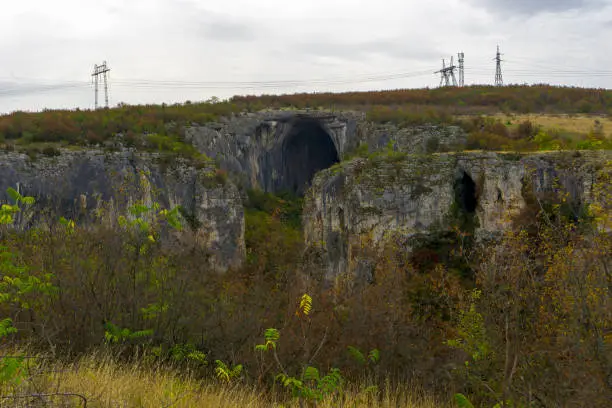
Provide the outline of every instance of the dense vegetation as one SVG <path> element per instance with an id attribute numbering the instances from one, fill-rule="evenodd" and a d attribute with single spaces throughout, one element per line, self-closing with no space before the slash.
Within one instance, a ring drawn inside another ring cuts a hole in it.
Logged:
<path id="1" fill-rule="evenodd" d="M 480 114 L 502 112 L 531 113 L 589 113 L 610 114 L 612 103 L 612 91 L 603 89 L 590 89 L 570 87 L 554 87 L 546 85 L 537 85 L 533 86 L 507 86 L 503 87 L 483 86 L 472 86 L 461 88 L 409 89 L 390 91 L 302 94 L 251 96 L 233 97 L 230 102 L 254 109 L 293 107 L 304 108 L 369 108 L 375 106 L 405 106 L 411 109 L 415 107 L 435 109 L 440 108 L 451 114 L 470 113 Z"/>
<path id="2" fill-rule="evenodd" d="M 333 406 L 348 398 L 380 402 L 412 383 L 448 404 L 453 393 L 461 393 L 480 406 L 583 406 L 606 406 L 612 396 L 610 377 L 612 373 L 612 296 L 610 217 L 612 162 L 594 186 L 594 195 L 602 205 L 586 207 L 579 217 L 569 211 L 563 196 L 540 202 L 534 199 L 497 248 L 473 242 L 461 222 L 445 234 L 409 254 L 393 240 L 377 257 L 373 283 L 355 286 L 350 277 L 338 279 L 331 287 L 323 277 L 326 268 L 315 253 L 304 252 L 298 220 L 300 203 L 294 198 L 251 192 L 247 214 L 248 261 L 243 268 L 222 274 L 211 272 L 203 260 L 208 254 L 195 240 L 181 240 L 182 244 L 163 243 L 159 237 L 164 227 L 183 228 L 179 212 L 136 203 L 129 218 L 119 217 L 119 231 L 104 226 L 82 227 L 62 218 L 34 229 L 21 229 L 32 200 L 11 191 L 14 205 L 3 207 L 1 233 L 0 313 L 10 319 L 2 320 L 3 355 L 13 354 L 14 347 L 27 342 L 36 350 L 55 350 L 56 356 L 74 356 L 93 349 L 104 349 L 116 359 L 130 361 L 136 351 L 145 366 L 188 370 L 190 378 L 215 378 L 222 383 L 254 386 L 268 397 L 283 400 L 325 401 Z M 6 394 L 35 386 L 24 367 L 26 360 L 2 358 L 0 384 Z M 83 389 L 71 389 L 93 399 L 99 398 Z"/>
<path id="3" fill-rule="evenodd" d="M 63 146 L 100 146 L 110 149 L 120 146 L 131 147 L 146 151 L 159 151 L 196 159 L 202 158 L 193 146 L 184 140 L 184 128 L 193 124 L 210 122 L 231 114 L 239 109 L 235 104 L 204 102 L 172 105 L 151 105 L 135 106 L 121 105 L 115 108 L 94 111 L 84 110 L 47 110 L 35 113 L 23 112 L 15 112 L 8 115 L 0 116 L 0 143 L 5 150 L 19 150 L 27 152 L 33 158 L 40 154 L 50 156 L 58 154 L 57 148 Z"/>
<path id="4" fill-rule="evenodd" d="M 473 241 L 471 226 L 459 217 L 455 226 L 407 251 L 396 239 L 371 256 L 375 261 L 373 282 L 356 284 L 351 277 L 338 277 L 333 284 L 325 279 L 326 267 L 317 250 L 304 248 L 300 221 L 301 199 L 249 191 L 246 212 L 247 261 L 243 267 L 222 274 L 214 272 L 205 260 L 209 255 L 178 209 L 137 203 L 112 225 L 81 226 L 68 219 L 49 219 L 34 228 L 26 228 L 33 199 L 10 190 L 11 202 L 0 209 L 0 396 L 55 394 L 56 398 L 84 396 L 94 406 L 154 406 L 160 400 L 179 406 L 223 400 L 229 406 L 269 406 L 273 403 L 318 403 L 322 406 L 410 406 L 410 394 L 423 393 L 436 397 L 421 406 L 445 406 L 454 401 L 486 407 L 608 406 L 612 396 L 612 217 L 612 163 L 608 163 L 590 192 L 599 204 L 570 209 L 566 197 L 553 195 L 542 201 L 530 196 L 528 206 L 496 247 Z M 444 89 L 364 93 L 237 97 L 227 102 L 158 106 L 121 106 L 110 110 L 18 112 L 0 117 L 0 139 L 6 149 L 35 148 L 41 154 L 56 155 L 55 146 L 107 145 L 121 134 L 121 142 L 137 148 L 200 157 L 184 139 L 184 126 L 219 120 L 230 113 L 263 108 L 317 107 L 363 109 L 373 121 L 406 124 L 459 122 L 468 132 L 468 149 L 539 150 L 567 148 L 610 148 L 609 139 L 596 121 L 591 131 L 580 135 L 552 131 L 525 120 L 456 116 L 500 111 L 610 113 L 611 91 L 536 86 L 526 87 Z M 160 238 L 179 229 L 183 237 L 179 242 Z"/>
<path id="5" fill-rule="evenodd" d="M 18 112 L 0 116 L 0 139 L 9 140 L 24 139 L 31 142 L 67 141 L 73 143 L 99 143 L 119 133 L 135 135 L 140 133 L 179 134 L 181 126 L 218 120 L 222 116 L 243 111 L 253 112 L 266 109 L 303 108 L 322 109 L 352 109 L 366 111 L 372 121 L 398 121 L 402 118 L 407 123 L 442 122 L 452 120 L 453 116 L 467 113 L 482 114 L 502 112 L 517 113 L 611 114 L 612 90 L 540 86 L 530 86 L 446 88 L 367 92 L 295 94 L 288 95 L 236 96 L 225 102 L 212 101 L 169 105 L 143 105 L 133 106 L 122 104 L 112 109 L 95 111 L 83 110 L 68 111 L 50 110 L 36 113 Z"/>
<path id="6" fill-rule="evenodd" d="M 454 124 L 463 127 L 469 134 L 468 149 L 531 151 L 557 149 L 611 149 L 612 141 L 603 125 L 602 115 L 609 115 L 612 104 L 612 91 L 591 89 L 538 86 L 515 86 L 511 87 L 482 87 L 448 88 L 326 94 L 303 94 L 272 96 L 240 96 L 223 102 L 214 100 L 196 103 L 130 106 L 122 104 L 114 108 L 94 111 L 84 110 L 48 110 L 36 113 L 18 112 L 0 116 L 0 145 L 6 150 L 19 150 L 27 152 L 33 158 L 39 155 L 56 155 L 60 146 L 102 146 L 110 150 L 119 145 L 152 151 L 160 151 L 193 158 L 200 156 L 192 145 L 185 142 L 185 127 L 217 121 L 224 117 L 246 111 L 251 112 L 268 109 L 314 109 L 337 110 L 344 109 L 364 111 L 368 120 L 377 123 L 392 123 L 399 126 L 430 124 Z M 590 114 L 592 125 L 580 131 L 570 130 L 557 126 L 541 126 L 528 119 L 512 119 L 513 114 L 532 113 L 555 114 Z M 509 118 L 493 117 L 497 112 L 505 112 Z"/>

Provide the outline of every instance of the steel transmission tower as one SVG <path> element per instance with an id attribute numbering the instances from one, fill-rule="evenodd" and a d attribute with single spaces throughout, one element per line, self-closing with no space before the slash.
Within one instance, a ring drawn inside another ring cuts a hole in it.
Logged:
<path id="1" fill-rule="evenodd" d="M 457 86 L 457 81 L 455 75 L 455 71 L 458 67 L 453 64 L 453 57 L 451 57 L 450 64 L 448 67 L 445 64 L 445 59 L 442 60 L 442 69 L 434 73 L 440 73 L 441 76 L 440 87 L 445 86 L 451 86 L 451 80 L 452 82 L 452 86 Z"/>
<path id="2" fill-rule="evenodd" d="M 109 105 L 108 88 L 108 72 L 110 72 L 110 68 L 106 67 L 108 66 L 105 60 L 101 65 L 94 65 L 94 71 L 92 75 L 95 86 L 95 109 L 98 109 L 98 95 L 100 78 L 104 82 L 105 101 L 105 106 L 107 109 Z"/>
<path id="3" fill-rule="evenodd" d="M 459 87 L 463 87 L 465 83 L 464 78 L 465 80 L 464 73 L 464 54 L 465 53 L 461 52 L 458 54 L 459 70 Z"/>
<path id="4" fill-rule="evenodd" d="M 501 63 L 502 61 L 501 56 L 502 54 L 500 53 L 499 46 L 497 46 L 497 51 L 496 58 L 494 59 L 496 62 L 496 66 L 495 85 L 498 86 L 503 86 L 503 80 L 501 67 Z"/>

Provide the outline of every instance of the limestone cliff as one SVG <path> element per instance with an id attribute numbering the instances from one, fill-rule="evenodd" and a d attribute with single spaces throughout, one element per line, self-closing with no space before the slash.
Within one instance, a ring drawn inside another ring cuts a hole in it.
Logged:
<path id="1" fill-rule="evenodd" d="M 345 159 L 361 145 L 366 145 L 371 152 L 379 150 L 391 142 L 397 150 L 409 153 L 420 153 L 455 150 L 465 145 L 466 133 L 457 126 L 410 126 L 402 127 L 392 124 L 378 124 L 367 121 L 363 112 L 290 111 L 271 111 L 238 115 L 220 122 L 186 128 L 185 138 L 201 152 L 215 159 L 221 168 L 227 170 L 238 183 L 248 188 L 258 188 L 269 192 L 290 191 L 301 195 L 306 191 L 315 173 Z"/>
<path id="2" fill-rule="evenodd" d="M 274 192 L 285 190 L 293 190 L 298 193 L 303 193 L 304 185 L 308 183 L 316 171 L 326 168 L 338 161 L 357 139 L 357 123 L 364 116 L 356 113 L 340 113 L 332 115 L 328 113 L 306 113 L 298 111 L 275 111 L 241 115 L 226 119 L 222 122 L 187 128 L 185 138 L 203 153 L 216 160 L 222 168 L 228 170 L 242 186 Z"/>
<path id="3" fill-rule="evenodd" d="M 438 153 L 448 151 L 461 151 L 466 141 L 466 132 L 455 126 L 399 126 L 367 122 L 365 114 L 356 112 L 275 111 L 239 115 L 202 126 L 194 125 L 185 129 L 185 139 L 231 173 L 231 179 L 246 188 L 258 188 L 272 192 L 287 191 L 306 196 L 303 216 L 306 244 L 311 247 L 321 245 L 325 252 L 328 279 L 344 272 L 368 273 L 367 251 L 376 251 L 391 233 L 404 238 L 415 238 L 447 229 L 459 219 L 479 239 L 495 237 L 535 199 L 560 191 L 568 192 L 571 208 L 577 212 L 592 199 L 591 189 L 599 167 L 604 161 L 612 159 L 612 152 L 557 152 L 530 154 L 468 152 L 462 153 Z M 124 149 L 117 151 L 65 149 L 35 158 L 14 152 L 0 152 L 0 200 L 6 200 L 5 189 L 18 185 L 22 193 L 36 196 L 39 218 L 46 209 L 54 217 L 61 215 L 89 224 L 103 212 L 108 219 L 115 218 L 137 200 L 156 201 L 166 207 L 181 206 L 189 220 L 214 254 L 215 265 L 223 269 L 241 264 L 245 256 L 244 231 L 244 210 L 239 190 L 234 183 L 217 176 L 215 165 L 209 162 L 198 165 L 184 159 Z M 357 151 L 364 156 L 364 145 L 370 158 L 347 159 Z M 140 177 L 146 177 L 151 187 L 142 190 Z"/>
<path id="4" fill-rule="evenodd" d="M 233 184 L 217 177 L 213 165 L 196 166 L 187 160 L 174 157 L 170 159 L 158 154 L 142 153 L 126 150 L 115 152 L 107 152 L 100 150 L 61 150 L 59 155 L 41 156 L 31 160 L 27 155 L 14 152 L 0 152 L 0 200 L 6 202 L 7 198 L 5 192 L 8 187 L 18 187 L 22 194 L 36 196 L 35 220 L 46 215 L 53 217 L 65 216 L 84 224 L 96 222 L 110 222 L 138 200 L 148 203 L 157 202 L 166 208 L 181 206 L 204 243 L 213 253 L 214 266 L 223 269 L 241 264 L 245 256 L 244 239 L 244 212 L 239 192 Z M 142 176 L 149 182 L 143 184 Z"/>
<path id="5" fill-rule="evenodd" d="M 363 266 L 367 261 L 365 253 L 382 244 L 389 234 L 405 238 L 425 235 L 448 228 L 460 214 L 471 221 L 471 227 L 477 239 L 491 238 L 502 232 L 533 198 L 544 199 L 548 193 L 564 192 L 568 194 L 568 202 L 576 212 L 592 198 L 592 187 L 598 171 L 605 162 L 612 159 L 612 151 L 592 151 L 588 152 L 558 152 L 527 154 L 478 153 L 474 152 L 427 155 L 382 154 L 369 159 L 359 158 L 333 167 L 318 174 L 313 181 L 313 187 L 307 194 L 304 207 L 304 226 L 307 245 L 322 247 L 327 261 L 327 278 L 331 279 L 343 272 L 364 273 Z"/>

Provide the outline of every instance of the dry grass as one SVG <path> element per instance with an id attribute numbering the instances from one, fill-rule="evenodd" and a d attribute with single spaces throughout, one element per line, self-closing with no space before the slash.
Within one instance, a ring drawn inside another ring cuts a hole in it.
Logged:
<path id="1" fill-rule="evenodd" d="M 523 122 L 529 121 L 547 130 L 557 130 L 563 132 L 581 134 L 587 134 L 595 128 L 595 121 L 598 121 L 603 127 L 604 134 L 610 138 L 612 135 L 612 119 L 610 116 L 580 115 L 571 115 L 561 114 L 557 115 L 547 114 L 522 114 L 506 115 L 501 113 L 494 116 L 499 119 L 504 123 L 511 122 L 513 127 Z"/>
<path id="2" fill-rule="evenodd" d="M 287 401 L 281 402 L 243 385 L 229 386 L 211 382 L 199 381 L 188 375 L 173 370 L 148 368 L 140 363 L 122 364 L 105 355 L 89 355 L 72 364 L 50 363 L 40 370 L 41 374 L 30 379 L 17 386 L 0 386 L 0 396 L 14 395 L 60 393 L 77 393 L 87 398 L 87 408 L 98 407 L 103 408 L 132 407 L 152 408 L 167 407 L 179 408 L 196 407 L 223 407 L 227 408 L 242 407 L 256 408 L 273 407 L 298 407 L 297 401 Z M 396 389 L 382 390 L 377 399 L 349 391 L 344 407 L 391 407 L 424 408 L 443 407 L 444 405 L 418 391 L 416 387 L 400 387 Z M 77 396 L 61 396 L 56 398 L 0 399 L 0 407 L 80 407 L 84 405 Z M 338 402 L 326 401 L 317 406 L 321 408 L 338 408 Z"/>
<path id="3" fill-rule="evenodd" d="M 489 116 L 498 120 L 505 124 L 509 124 L 508 127 L 513 129 L 523 122 L 528 121 L 548 131 L 555 131 L 568 134 L 579 135 L 586 135 L 595 129 L 596 120 L 603 126 L 603 133 L 608 137 L 612 138 L 612 116 L 608 115 L 564 114 L 513 114 L 497 113 Z M 457 115 L 456 119 L 463 120 L 472 118 L 475 115 Z"/>

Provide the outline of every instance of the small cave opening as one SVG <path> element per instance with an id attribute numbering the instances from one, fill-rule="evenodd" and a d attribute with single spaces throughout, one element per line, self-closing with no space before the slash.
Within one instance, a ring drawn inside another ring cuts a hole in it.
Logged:
<path id="1" fill-rule="evenodd" d="M 339 161 L 339 156 L 335 145 L 331 137 L 316 120 L 298 120 L 293 125 L 283 144 L 282 150 L 283 176 L 282 189 L 302 197 L 309 187 L 314 176 L 317 172 L 330 167 Z"/>
<path id="2" fill-rule="evenodd" d="M 470 176 L 463 170 L 461 174 L 457 179 L 455 183 L 455 199 L 458 206 L 461 211 L 466 214 L 474 214 L 478 204 L 476 184 Z"/>
<path id="3" fill-rule="evenodd" d="M 503 201 L 503 195 L 502 191 L 498 188 L 497 189 L 497 195 L 496 202 L 498 203 L 502 203 Z"/>

